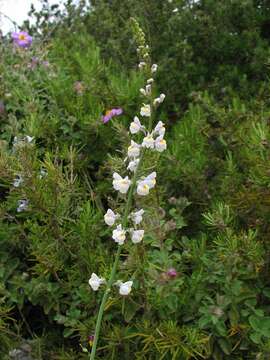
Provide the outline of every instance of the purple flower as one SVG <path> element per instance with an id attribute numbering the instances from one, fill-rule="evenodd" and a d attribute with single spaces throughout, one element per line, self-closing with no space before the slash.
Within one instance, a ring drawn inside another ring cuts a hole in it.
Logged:
<path id="1" fill-rule="evenodd" d="M 12 33 L 12 38 L 15 44 L 20 47 L 25 48 L 29 47 L 32 43 L 32 38 L 27 32 L 21 31 L 20 32 L 16 32 Z"/>
<path id="2" fill-rule="evenodd" d="M 92 346 L 94 341 L 94 335 L 89 335 L 88 338 L 88 342 L 90 346 Z"/>
<path id="3" fill-rule="evenodd" d="M 115 116 L 118 116 L 122 114 L 123 112 L 124 111 L 120 108 L 116 108 L 106 111 L 105 115 L 101 117 L 103 118 L 102 119 L 103 123 L 107 123 L 110 120 Z"/>
<path id="4" fill-rule="evenodd" d="M 177 275 L 178 274 L 175 268 L 172 268 L 168 269 L 166 273 L 169 278 L 175 278 Z"/>

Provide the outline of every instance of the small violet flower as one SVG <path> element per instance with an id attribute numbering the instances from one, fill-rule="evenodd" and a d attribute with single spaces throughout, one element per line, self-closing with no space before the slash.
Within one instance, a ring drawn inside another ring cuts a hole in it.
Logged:
<path id="1" fill-rule="evenodd" d="M 22 48 L 28 48 L 32 43 L 32 38 L 28 33 L 24 31 L 19 31 L 21 32 L 13 32 L 12 35 L 13 42 L 18 46 Z"/>
<path id="2" fill-rule="evenodd" d="M 126 238 L 126 234 L 125 236 L 126 231 L 122 229 L 122 225 L 120 225 L 122 224 L 118 225 L 116 229 L 114 230 L 113 231 L 112 237 L 114 241 L 120 245 L 123 245 Z"/>
<path id="3" fill-rule="evenodd" d="M 127 176 L 124 178 L 122 178 L 117 172 L 113 173 L 113 185 L 114 189 L 118 191 L 123 194 L 126 194 L 130 186 L 131 182 Z"/>
<path id="4" fill-rule="evenodd" d="M 175 268 L 169 268 L 166 273 L 166 275 L 170 278 L 175 278 L 178 274 Z"/>
<path id="5" fill-rule="evenodd" d="M 91 288 L 95 291 L 97 291 L 101 285 L 105 283 L 105 280 L 102 278 L 101 278 L 94 273 L 93 272 L 89 280 L 89 284 Z"/>
<path id="6" fill-rule="evenodd" d="M 105 115 L 101 117 L 103 118 L 102 119 L 103 123 L 106 123 L 112 119 L 113 117 L 121 115 L 123 112 L 124 111 L 120 108 L 116 108 L 106 111 Z"/>

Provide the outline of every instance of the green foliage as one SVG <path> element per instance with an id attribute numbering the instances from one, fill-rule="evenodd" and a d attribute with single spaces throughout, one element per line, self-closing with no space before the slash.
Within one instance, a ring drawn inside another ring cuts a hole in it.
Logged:
<path id="1" fill-rule="evenodd" d="M 158 85 L 166 95 L 167 107 L 156 119 L 166 121 L 168 149 L 162 160 L 157 156 L 148 156 L 145 167 L 149 170 L 157 163 L 158 183 L 150 198 L 137 200 L 136 207 L 148 207 L 144 222 L 146 233 L 144 243 L 123 252 L 119 278 L 134 277 L 134 293 L 123 299 L 113 290 L 106 307 L 98 358 L 103 359 L 215 359 L 268 359 L 270 352 L 269 220 L 270 212 L 269 170 L 270 146 L 269 115 L 270 111 L 268 70 L 269 56 L 269 4 L 265 1 L 156 1 L 103 1 L 92 1 L 91 10 L 84 10 L 84 1 L 78 9 L 68 2 L 66 17 L 55 7 L 49 11 L 45 0 L 42 12 L 32 11 L 37 21 L 31 29 L 36 43 L 27 51 L 14 49 L 6 37 L 0 44 L 0 98 L 5 108 L 0 114 L 0 352 L 2 358 L 24 338 L 30 339 L 34 357 L 38 359 L 87 359 L 90 346 L 87 337 L 93 333 L 95 317 L 101 294 L 91 292 L 87 283 L 91 272 L 97 271 L 106 277 L 110 272 L 115 248 L 110 232 L 103 224 L 104 208 L 121 206 L 121 202 L 111 190 L 111 173 L 123 169 L 122 155 L 128 144 L 127 126 L 136 113 L 141 102 L 137 90 L 144 85 L 141 74 L 135 71 L 136 47 L 131 32 L 130 15 L 139 21 L 152 45 L 152 57 L 160 66 Z M 124 115 L 104 125 L 101 120 L 102 112 L 113 107 L 123 107 Z M 18 200 L 29 199 L 27 211 L 17 212 Z M 17 175 L 22 175 L 23 181 L 19 187 L 12 185 Z M 171 278 L 167 273 L 170 268 L 177 270 L 177 276 Z M 31 144 L 23 140 L 26 135 L 35 136 Z M 49 13 L 58 20 L 51 22 Z M 15 135 L 20 144 L 14 145 Z"/>

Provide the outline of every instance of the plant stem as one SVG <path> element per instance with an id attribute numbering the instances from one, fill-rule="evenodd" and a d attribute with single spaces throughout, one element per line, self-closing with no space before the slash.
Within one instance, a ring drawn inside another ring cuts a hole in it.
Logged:
<path id="1" fill-rule="evenodd" d="M 106 287 L 99 310 L 96 324 L 93 344 L 90 356 L 90 360 L 94 360 L 98 341 L 103 314 L 105 307 L 112 285 L 114 281 L 116 272 L 120 257 L 121 253 L 121 245 L 118 245 L 118 249 L 115 258 L 112 270 L 110 276 L 109 280 Z M 143 149 L 138 166 L 133 178 L 131 186 L 128 193 L 128 197 L 125 209 L 122 225 L 124 230 L 127 225 L 128 221 L 128 217 L 132 203 L 132 196 L 135 188 L 138 175 L 138 171 L 144 155 L 144 151 Z"/>

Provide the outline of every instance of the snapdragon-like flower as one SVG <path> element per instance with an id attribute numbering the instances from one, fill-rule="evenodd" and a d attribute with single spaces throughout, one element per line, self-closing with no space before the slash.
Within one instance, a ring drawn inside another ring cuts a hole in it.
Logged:
<path id="1" fill-rule="evenodd" d="M 101 278 L 94 273 L 93 272 L 88 282 L 91 288 L 95 291 L 97 291 L 101 285 L 105 283 L 105 279 Z"/>
<path id="2" fill-rule="evenodd" d="M 125 296 L 130 295 L 128 294 L 132 291 L 131 290 L 133 284 L 133 281 L 128 281 L 123 283 L 121 282 L 118 283 L 119 287 L 119 294 Z"/>
<path id="3" fill-rule="evenodd" d="M 138 66 L 140 70 L 144 68 L 146 66 L 146 62 L 142 61 L 141 61 Z"/>
<path id="4" fill-rule="evenodd" d="M 111 209 L 108 209 L 105 215 L 104 214 L 104 219 L 105 223 L 109 226 L 113 226 L 116 220 L 119 216 L 119 215 L 114 213 Z"/>
<path id="5" fill-rule="evenodd" d="M 22 212 L 27 210 L 28 208 L 29 201 L 27 200 L 19 200 L 18 203 L 17 212 Z"/>
<path id="6" fill-rule="evenodd" d="M 151 72 L 154 73 L 157 71 L 158 65 L 157 64 L 153 64 L 151 68 Z"/>
<path id="7" fill-rule="evenodd" d="M 117 172 L 113 173 L 113 185 L 114 189 L 118 191 L 123 194 L 126 194 L 130 186 L 131 182 L 127 176 L 124 178 L 122 178 Z"/>
<path id="8" fill-rule="evenodd" d="M 137 194 L 141 196 L 147 196 L 149 193 L 150 189 L 148 184 L 143 181 L 138 181 L 137 184 Z"/>
<path id="9" fill-rule="evenodd" d="M 165 130 L 164 123 L 161 121 L 159 121 L 156 126 L 153 132 L 154 134 L 158 134 L 160 136 L 164 136 L 165 132 Z"/>
<path id="10" fill-rule="evenodd" d="M 143 238 L 144 234 L 144 230 L 132 230 L 131 233 L 131 239 L 134 244 L 141 242 Z"/>
<path id="11" fill-rule="evenodd" d="M 152 134 L 150 134 L 148 133 L 146 137 L 145 136 L 142 143 L 142 147 L 149 148 L 153 149 L 154 147 L 154 140 Z"/>
<path id="12" fill-rule="evenodd" d="M 152 116 L 151 115 L 151 108 L 149 104 L 146 105 L 145 103 L 141 108 L 140 112 L 141 116 L 148 117 Z"/>
<path id="13" fill-rule="evenodd" d="M 141 209 L 137 211 L 132 213 L 131 214 L 130 216 L 134 224 L 136 225 L 140 224 L 143 219 L 144 210 L 142 209 Z"/>
<path id="14" fill-rule="evenodd" d="M 122 224 L 118 225 L 116 229 L 114 230 L 113 231 L 112 237 L 114 241 L 120 245 L 123 245 L 126 238 L 126 231 L 122 229 L 122 225 L 120 225 Z"/>
<path id="15" fill-rule="evenodd" d="M 19 187 L 23 182 L 23 179 L 21 175 L 17 175 L 13 182 L 13 186 L 15 187 Z"/>
<path id="16" fill-rule="evenodd" d="M 129 130 L 130 129 L 131 134 L 135 134 L 144 129 L 144 128 L 141 124 L 139 118 L 136 116 L 135 115 L 133 122 L 131 122 L 130 126 Z"/>
<path id="17" fill-rule="evenodd" d="M 150 189 L 154 188 L 154 187 L 156 183 L 156 172 L 153 172 L 145 178 L 137 182 L 137 194 L 141 196 L 145 196 L 149 194 Z"/>
<path id="18" fill-rule="evenodd" d="M 164 95 L 166 94 L 161 94 L 158 98 L 154 99 L 153 103 L 155 106 L 162 103 L 164 100 L 166 96 Z"/>
<path id="19" fill-rule="evenodd" d="M 147 84 L 151 84 L 155 81 L 154 80 L 153 78 L 150 78 L 147 80 Z"/>
<path id="20" fill-rule="evenodd" d="M 135 172 L 138 166 L 140 160 L 139 159 L 135 159 L 131 161 L 130 161 L 128 165 L 127 169 L 132 172 Z"/>
<path id="21" fill-rule="evenodd" d="M 151 95 L 151 84 L 147 84 L 145 89 L 141 88 L 140 91 L 142 95 L 147 96 Z"/>
<path id="22" fill-rule="evenodd" d="M 132 140 L 131 139 L 131 144 L 128 148 L 128 157 L 133 158 L 131 157 L 135 158 L 139 157 L 140 153 L 140 145 L 135 142 Z"/>
<path id="23" fill-rule="evenodd" d="M 102 119 L 103 123 L 106 123 L 112 119 L 113 117 L 121 115 L 123 112 L 124 111 L 120 108 L 113 108 L 115 109 L 107 110 L 104 116 L 102 116 Z"/>
<path id="24" fill-rule="evenodd" d="M 24 31 L 19 31 L 21 32 L 13 32 L 11 36 L 13 40 L 14 44 L 22 48 L 28 48 L 32 43 L 32 38 L 28 33 Z"/>
<path id="25" fill-rule="evenodd" d="M 155 140 L 155 148 L 158 152 L 162 152 L 167 149 L 167 145 L 166 141 L 163 137 L 162 135 L 158 137 Z"/>

